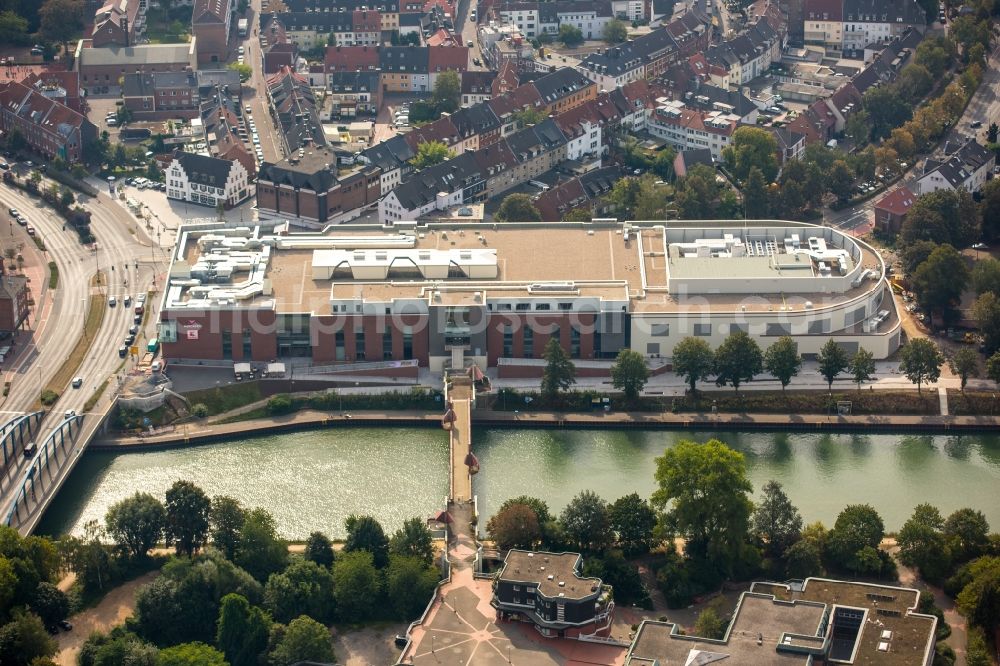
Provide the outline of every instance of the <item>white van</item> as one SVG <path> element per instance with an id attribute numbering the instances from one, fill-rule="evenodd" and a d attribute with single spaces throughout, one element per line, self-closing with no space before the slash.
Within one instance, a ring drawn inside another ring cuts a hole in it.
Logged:
<path id="1" fill-rule="evenodd" d="M 543 182 L 535 180 L 529 180 L 529 184 L 544 191 L 547 191 L 551 188 Z"/>

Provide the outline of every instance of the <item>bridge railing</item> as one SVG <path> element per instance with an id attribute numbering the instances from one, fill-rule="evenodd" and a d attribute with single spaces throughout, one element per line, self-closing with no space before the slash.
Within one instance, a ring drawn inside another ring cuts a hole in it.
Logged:
<path id="1" fill-rule="evenodd" d="M 27 511 L 27 516 L 30 516 L 29 499 L 37 499 L 35 483 L 44 484 L 43 472 L 47 471 L 50 482 L 56 479 L 49 465 L 51 459 L 59 468 L 67 461 L 66 444 L 66 434 L 73 435 L 73 427 L 81 424 L 84 416 L 75 414 L 66 418 L 54 428 L 41 445 L 25 473 L 9 510 L 4 520 L 4 524 L 11 526 L 17 526 L 22 522 L 21 515 L 22 508 Z"/>
<path id="2" fill-rule="evenodd" d="M 0 446 L 3 452 L 3 465 L 4 475 L 0 477 L 0 492 L 4 492 L 6 488 L 4 483 L 12 457 L 16 462 L 17 450 L 17 444 L 21 444 L 23 449 L 26 430 L 30 439 L 33 433 L 33 427 L 37 426 L 44 414 L 41 410 L 14 417 L 0 428 Z"/>

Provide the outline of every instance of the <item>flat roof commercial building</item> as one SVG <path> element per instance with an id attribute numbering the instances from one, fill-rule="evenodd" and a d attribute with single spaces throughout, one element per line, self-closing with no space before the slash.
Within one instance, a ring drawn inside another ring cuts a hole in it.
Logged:
<path id="1" fill-rule="evenodd" d="M 481 367 L 537 366 L 549 337 L 556 337 L 573 359 L 611 361 L 624 346 L 653 358 L 670 358 L 674 345 L 687 336 L 702 337 L 715 348 L 736 329 L 746 331 L 765 348 L 785 334 L 793 336 L 802 355 L 814 354 L 832 337 L 850 353 L 863 347 L 882 360 L 899 346 L 900 326 L 885 280 L 885 263 L 871 247 L 832 228 L 783 221 L 634 223 L 620 222 L 492 224 L 451 221 L 438 223 L 343 224 L 312 232 L 293 232 L 283 224 L 273 234 L 261 228 L 183 227 L 172 263 L 162 311 L 160 336 L 166 357 L 265 361 L 281 356 L 309 357 L 314 363 L 329 363 L 415 359 L 433 371 L 473 361 Z"/>
<path id="2" fill-rule="evenodd" d="M 917 612 L 919 590 L 866 583 L 811 578 L 786 584 L 756 583 L 742 595 L 723 639 L 715 640 L 681 634 L 677 625 L 667 622 L 643 621 L 626 656 L 625 666 L 727 663 L 767 666 L 808 665 L 816 663 L 849 663 L 858 666 L 930 666 L 934 659 L 936 617 Z"/>

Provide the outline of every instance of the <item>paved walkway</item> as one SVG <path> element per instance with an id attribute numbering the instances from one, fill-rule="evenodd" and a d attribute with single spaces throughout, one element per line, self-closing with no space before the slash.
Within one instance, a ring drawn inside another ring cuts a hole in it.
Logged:
<path id="1" fill-rule="evenodd" d="M 451 492 L 450 501 L 456 503 L 470 502 L 472 498 L 472 487 L 470 469 L 466 462 L 467 455 L 472 451 L 472 429 L 471 402 L 474 396 L 470 380 L 461 377 L 451 379 L 452 385 L 448 393 L 448 398 L 451 403 L 455 416 L 450 428 L 451 470 L 450 488 Z"/>

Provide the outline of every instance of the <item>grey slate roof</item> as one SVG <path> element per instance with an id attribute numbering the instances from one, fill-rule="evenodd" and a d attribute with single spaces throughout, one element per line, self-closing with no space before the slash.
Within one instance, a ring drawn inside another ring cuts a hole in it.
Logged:
<path id="1" fill-rule="evenodd" d="M 215 187 L 224 187 L 233 165 L 233 161 L 177 150 L 173 156 L 178 160 L 189 181 L 193 183 Z"/>
<path id="2" fill-rule="evenodd" d="M 470 186 L 484 179 L 473 153 L 463 153 L 457 157 L 419 171 L 393 191 L 401 204 L 408 210 L 413 210 L 434 200 L 439 192 L 451 193 Z"/>
<path id="3" fill-rule="evenodd" d="M 429 70 L 429 56 L 428 47 L 406 46 L 385 46 L 380 49 L 379 66 L 383 72 L 418 73 L 426 74 Z"/>
<path id="4" fill-rule="evenodd" d="M 569 67 L 563 67 L 534 81 L 534 85 L 540 96 L 543 104 L 550 104 L 591 85 L 591 81 L 574 69 Z"/>

